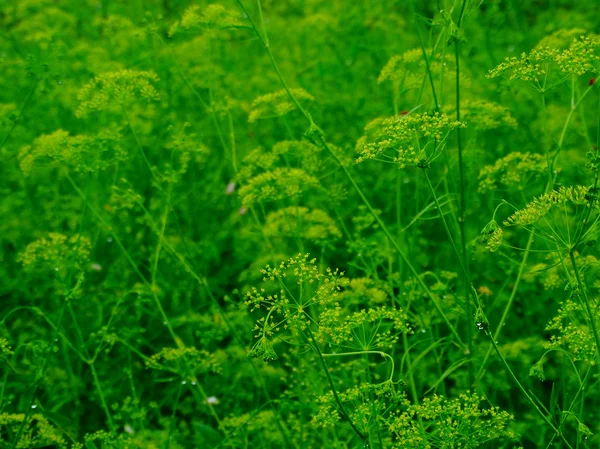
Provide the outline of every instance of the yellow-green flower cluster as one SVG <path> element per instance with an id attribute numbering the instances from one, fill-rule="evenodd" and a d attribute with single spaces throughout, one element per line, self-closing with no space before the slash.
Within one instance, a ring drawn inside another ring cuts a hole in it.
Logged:
<path id="1" fill-rule="evenodd" d="M 182 28 L 187 31 L 202 31 L 210 33 L 214 33 L 224 29 L 242 26 L 243 22 L 240 15 L 226 8 L 219 4 L 211 4 L 202 10 L 199 5 L 192 5 L 185 10 L 180 21 L 175 21 L 170 28 L 168 34 L 170 38 L 174 35 Z"/>
<path id="2" fill-rule="evenodd" d="M 418 87 L 423 80 L 423 76 L 420 70 L 424 63 L 422 50 L 417 48 L 408 51 L 401 55 L 396 55 L 392 56 L 380 72 L 377 82 L 382 83 L 386 81 L 390 81 L 396 90 L 401 87 L 405 89 Z"/>
<path id="3" fill-rule="evenodd" d="M 589 364 L 593 365 L 597 363 L 597 356 L 596 347 L 593 335 L 587 323 L 586 316 L 581 305 L 571 300 L 567 300 L 562 303 L 557 314 L 547 326 L 546 330 L 557 332 L 545 346 L 550 349 L 568 350 L 572 355 L 574 361 L 583 361 Z"/>
<path id="4" fill-rule="evenodd" d="M 392 162 L 397 164 L 402 168 L 409 166 L 416 166 L 425 169 L 440 153 L 446 138 L 451 131 L 458 127 L 465 127 L 464 123 L 451 119 L 447 114 L 435 112 L 436 113 L 419 113 L 375 119 L 366 126 L 364 135 L 357 143 L 356 149 L 359 155 L 354 162 L 360 163 L 366 160 L 383 158 L 386 162 Z"/>
<path id="5" fill-rule="evenodd" d="M 539 282 L 545 290 L 562 289 L 568 284 L 570 279 L 575 279 L 574 271 L 569 267 L 565 267 L 563 264 L 564 255 L 559 253 L 551 253 L 546 256 L 546 262 L 541 262 L 532 266 L 528 273 L 523 279 L 528 282 Z M 582 256 L 576 250 L 574 255 L 577 259 L 577 263 L 581 266 L 586 266 L 588 270 L 599 266 L 598 261 L 593 255 Z M 594 277 L 596 273 L 590 274 Z"/>
<path id="6" fill-rule="evenodd" d="M 600 61 L 600 55 L 598 55 L 598 49 L 600 46 L 600 40 L 582 36 L 578 39 L 574 39 L 569 48 L 556 55 L 555 60 L 562 72 L 568 73 L 573 75 L 580 76 L 588 72 L 596 73 L 599 71 L 598 66 L 598 61 Z"/>
<path id="7" fill-rule="evenodd" d="M 410 328 L 407 322 L 407 314 L 400 308 L 378 307 L 360 310 L 351 314 L 344 308 L 337 306 L 332 308 L 325 309 L 319 316 L 319 329 L 317 333 L 317 339 L 323 343 L 328 342 L 338 345 L 363 350 L 371 350 L 381 348 L 391 348 L 401 333 L 410 332 Z M 366 342 L 368 346 L 364 346 Z"/>
<path id="8" fill-rule="evenodd" d="M 40 136 L 30 145 L 23 147 L 20 152 L 20 168 L 26 176 L 30 174 L 37 163 L 46 159 L 58 164 L 63 163 L 77 171 L 86 172 L 105 169 L 117 162 L 126 159 L 126 154 L 120 144 L 120 135 L 110 131 L 104 131 L 95 136 L 81 135 L 71 136 L 67 131 L 58 130 L 50 134 Z"/>
<path id="9" fill-rule="evenodd" d="M 146 364 L 149 368 L 167 371 L 178 374 L 183 377 L 192 377 L 198 374 L 206 373 L 210 372 L 217 373 L 221 371 L 221 367 L 214 353 L 209 352 L 205 350 L 200 350 L 193 347 L 179 347 L 177 348 L 164 348 L 160 351 L 147 359 Z"/>
<path id="10" fill-rule="evenodd" d="M 326 212 L 320 209 L 310 209 L 306 207 L 293 206 L 281 209 L 268 215 L 263 229 L 265 234 L 270 237 L 299 237 L 309 241 L 313 241 L 322 244 L 326 242 L 340 238 L 341 234 L 336 224 Z"/>
<path id="11" fill-rule="evenodd" d="M 318 318 L 307 315 L 317 306 L 325 307 L 336 302 L 340 292 L 347 282 L 340 271 L 327 268 L 324 274 L 320 272 L 315 259 L 311 259 L 308 254 L 300 255 L 291 258 L 275 267 L 268 265 L 260 271 L 266 288 L 252 288 L 246 292 L 245 304 L 253 311 L 262 309 L 268 315 L 260 317 L 257 321 L 254 330 L 258 339 L 251 352 L 250 356 L 259 356 L 270 359 L 274 359 L 270 339 L 277 332 L 288 329 L 297 330 L 304 330 L 313 322 L 318 322 Z"/>
<path id="12" fill-rule="evenodd" d="M 511 226 L 518 225 L 525 226 L 534 224 L 539 220 L 548 214 L 551 209 L 555 206 L 565 205 L 567 203 L 571 203 L 575 205 L 584 205 L 588 204 L 588 195 L 589 187 L 583 186 L 578 186 L 564 187 L 562 186 L 558 189 L 542 195 L 531 202 L 523 209 L 519 210 L 504 221 L 504 226 Z"/>
<path id="13" fill-rule="evenodd" d="M 340 295 L 340 301 L 342 301 L 346 304 L 350 304 L 354 306 L 359 305 L 379 306 L 390 300 L 389 299 L 389 285 L 381 280 L 375 280 L 371 278 L 363 277 L 361 278 L 355 278 L 351 279 L 348 286 Z"/>
<path id="14" fill-rule="evenodd" d="M 138 205 L 143 204 L 143 197 L 138 193 L 124 180 L 121 181 L 125 184 L 122 188 L 116 184 L 112 186 L 112 192 L 109 203 L 111 211 L 113 210 L 126 209 L 131 209 Z"/>
<path id="15" fill-rule="evenodd" d="M 270 118 L 283 116 L 296 109 L 296 104 L 291 100 L 289 95 L 285 89 L 258 97 L 253 101 L 251 111 L 249 115 L 249 122 L 253 123 L 260 119 Z M 290 90 L 293 95 L 299 102 L 314 101 L 314 97 L 303 89 L 299 88 L 295 88 Z"/>
<path id="16" fill-rule="evenodd" d="M 378 384 L 362 383 L 338 392 L 338 397 L 341 402 L 347 406 L 347 410 L 353 422 L 368 433 L 369 426 L 375 424 L 386 412 L 395 401 L 397 395 L 393 384 L 390 380 Z M 331 428 L 338 424 L 341 420 L 340 414 L 336 406 L 337 402 L 332 392 L 328 392 L 318 397 L 317 400 L 319 407 L 317 414 L 313 416 L 312 424 L 321 428 Z"/>
<path id="17" fill-rule="evenodd" d="M 508 57 L 500 64 L 490 71 L 486 77 L 493 78 L 500 76 L 506 76 L 511 80 L 535 81 L 540 83 L 540 80 L 548 71 L 547 65 L 552 62 L 559 52 L 549 48 L 541 48 L 530 51 L 529 54 L 523 52 L 520 57 Z"/>
<path id="18" fill-rule="evenodd" d="M 499 159 L 492 165 L 487 165 L 480 170 L 479 177 L 479 190 L 481 193 L 498 190 L 501 186 L 523 188 L 527 185 L 527 181 L 547 171 L 546 157 L 533 153 L 512 152 L 507 155 Z"/>
<path id="19" fill-rule="evenodd" d="M 65 276 L 67 271 L 72 268 L 80 268 L 86 264 L 90 257 L 91 245 L 90 239 L 86 237 L 75 235 L 70 238 L 60 233 L 48 233 L 47 236 L 41 238 L 27 245 L 23 252 L 18 256 L 18 260 L 27 271 L 56 271 L 59 276 Z"/>
<path id="20" fill-rule="evenodd" d="M 13 354 L 13 352 L 9 343 L 7 339 L 5 338 L 0 338 L 0 361 L 6 360 L 6 359 L 10 358 Z"/>
<path id="21" fill-rule="evenodd" d="M 25 449 L 29 448 L 52 447 L 60 449 L 67 449 L 68 445 L 66 440 L 63 436 L 63 432 L 52 424 L 43 414 L 36 413 L 31 415 L 26 418 L 24 414 L 20 414 L 0 413 L 0 434 L 5 442 L 10 441 L 12 436 L 22 430 L 23 434 L 17 447 Z M 3 438 L 8 437 L 8 439 Z"/>
<path id="22" fill-rule="evenodd" d="M 517 122 L 508 109 L 498 104 L 483 100 L 475 100 L 471 101 L 466 101 L 461 107 L 461 111 L 465 120 L 472 128 L 480 130 L 486 130 L 499 128 L 503 126 L 513 128 L 517 127 Z"/>
<path id="23" fill-rule="evenodd" d="M 582 28 L 574 28 L 570 29 L 560 29 L 551 34 L 544 37 L 539 41 L 535 48 L 537 49 L 544 48 L 553 48 L 561 50 L 568 48 L 571 43 L 578 38 L 587 34 L 586 30 Z M 588 36 L 595 38 L 595 35 Z"/>
<path id="24" fill-rule="evenodd" d="M 277 143 L 268 151 L 258 148 L 250 152 L 244 159 L 244 165 L 239 169 L 238 178 L 241 183 L 244 183 L 261 171 L 266 171 L 275 169 L 278 163 L 287 167 L 294 166 L 301 168 L 311 175 L 316 175 L 328 171 L 328 164 L 324 163 L 326 157 L 323 153 L 322 148 L 303 140 L 304 141 L 281 141 Z M 335 146 L 332 150 L 336 151 Z"/>
<path id="25" fill-rule="evenodd" d="M 477 394 L 463 393 L 458 398 L 449 400 L 442 396 L 435 395 L 424 399 L 420 405 L 408 405 L 404 411 L 399 411 L 391 418 L 387 420 L 389 430 L 395 435 L 394 448 L 399 449 L 463 448 L 468 449 L 478 448 L 485 442 L 499 438 L 514 438 L 514 434 L 506 428 L 514 417 L 497 407 L 481 408 L 480 403 L 486 398 L 480 398 Z"/>
<path id="26" fill-rule="evenodd" d="M 527 53 L 522 53 L 520 57 L 505 58 L 505 61 L 490 71 L 487 76 L 491 78 L 502 76 L 506 76 L 511 80 L 519 80 L 536 83 L 539 88 L 546 84 L 544 79 L 551 70 L 550 65 L 555 64 L 564 73 L 579 76 L 587 72 L 598 72 L 598 63 L 600 57 L 597 53 L 600 46 L 600 40 L 584 36 L 574 39 L 568 48 L 561 50 L 555 48 L 539 46 Z"/>
<path id="27" fill-rule="evenodd" d="M 189 29 L 197 27 L 218 28 L 222 28 L 241 25 L 240 15 L 233 12 L 218 4 L 211 4 L 205 8 L 201 13 L 200 10 L 200 6 L 194 5 L 187 8 L 183 14 L 180 24 L 184 29 Z"/>
<path id="28" fill-rule="evenodd" d="M 286 198 L 296 198 L 303 194 L 307 189 L 316 188 L 320 185 L 318 179 L 299 168 L 275 168 L 274 170 L 261 173 L 252 178 L 243 186 L 239 189 L 239 194 L 242 199 L 242 203 L 246 206 L 250 206 L 257 203 L 274 201 Z"/>
<path id="29" fill-rule="evenodd" d="M 123 70 L 115 72 L 110 72 L 99 75 L 85 85 L 79 92 L 78 97 L 80 104 L 76 112 L 76 116 L 83 117 L 91 112 L 103 110 L 112 105 L 121 106 L 137 98 L 144 99 L 148 101 L 155 101 L 159 99 L 159 93 L 153 85 L 160 80 L 155 73 L 148 71 Z"/>

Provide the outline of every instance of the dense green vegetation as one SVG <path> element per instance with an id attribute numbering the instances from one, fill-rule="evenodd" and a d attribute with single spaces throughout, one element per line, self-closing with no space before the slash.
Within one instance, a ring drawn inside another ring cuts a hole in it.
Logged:
<path id="1" fill-rule="evenodd" d="M 600 91 L 595 79 L 600 70 L 600 3 L 566 0 L 251 0 L 3 0 L 0 13 L 0 448 L 422 448 L 579 448 L 600 446 L 600 275 L 598 237 L 600 230 Z"/>

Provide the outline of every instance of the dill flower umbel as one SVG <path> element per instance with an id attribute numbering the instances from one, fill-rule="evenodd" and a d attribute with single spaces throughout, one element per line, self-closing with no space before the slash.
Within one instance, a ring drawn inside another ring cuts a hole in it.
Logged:
<path id="1" fill-rule="evenodd" d="M 482 192 L 494 191 L 502 187 L 516 187 L 520 189 L 525 188 L 530 180 L 540 176 L 547 172 L 547 165 L 545 156 L 539 154 L 531 153 L 512 152 L 507 155 L 499 159 L 492 165 L 487 165 L 480 170 L 479 177 L 479 191 Z"/>
<path id="2" fill-rule="evenodd" d="M 242 199 L 242 203 L 246 206 L 250 206 L 256 203 L 276 201 L 286 198 L 294 198 L 300 196 L 306 190 L 310 188 L 316 188 L 320 185 L 318 179 L 310 175 L 303 170 L 298 168 L 277 168 L 272 171 L 263 172 L 248 180 L 247 184 L 243 186 L 239 189 L 239 195 Z"/>
<path id="3" fill-rule="evenodd" d="M 436 112 L 432 113 L 419 113 L 375 119 L 365 127 L 365 135 L 357 142 L 356 149 L 359 155 L 354 162 L 359 163 L 371 159 L 395 163 L 401 168 L 408 167 L 427 168 L 431 162 L 440 155 L 449 134 L 457 127 L 465 127 L 465 124 L 452 119 L 445 114 Z"/>
<path id="4" fill-rule="evenodd" d="M 535 224 L 539 220 L 548 214 L 553 207 L 564 205 L 568 203 L 581 206 L 588 204 L 588 197 L 589 187 L 583 186 L 561 187 L 558 189 L 542 195 L 532 201 L 523 209 L 519 210 L 504 221 L 504 226 L 511 226 L 518 225 L 525 226 Z"/>
<path id="5" fill-rule="evenodd" d="M 477 448 L 486 441 L 502 438 L 512 439 L 516 436 L 508 428 L 509 423 L 513 420 L 513 416 L 497 407 L 481 408 L 480 403 L 487 400 L 467 391 L 454 399 L 448 399 L 443 396 L 436 395 L 424 398 L 423 402 L 418 405 L 413 405 L 405 401 L 405 409 L 397 412 L 385 422 L 389 429 L 397 438 L 393 448 L 402 449 L 426 449 L 434 447 L 459 447 L 471 449 Z"/>
<path id="6" fill-rule="evenodd" d="M 50 134 L 40 136 L 34 140 L 32 144 L 22 148 L 19 154 L 20 167 L 26 176 L 30 175 L 35 166 L 45 161 L 50 161 L 56 165 L 63 164 L 77 172 L 92 172 L 96 170 L 104 170 L 116 163 L 125 160 L 127 156 L 120 143 L 120 134 L 109 130 L 103 131 L 94 136 L 82 135 L 70 135 L 67 131 L 57 130 Z"/>
<path id="7" fill-rule="evenodd" d="M 337 239 L 341 237 L 341 233 L 334 221 L 325 211 L 318 209 L 314 209 L 310 210 L 305 207 L 291 206 L 291 207 L 280 209 L 267 215 L 264 231 L 267 236 L 272 237 L 286 236 L 293 238 L 298 236 L 309 241 L 313 241 L 323 245 L 328 241 Z"/>
<path id="8" fill-rule="evenodd" d="M 80 269 L 88 265 L 91 249 L 91 243 L 89 238 L 82 236 L 75 235 L 70 237 L 57 233 L 48 233 L 47 235 L 36 240 L 27 245 L 22 253 L 18 256 L 18 260 L 24 267 L 27 271 L 55 271 L 59 275 L 65 276 L 68 269 L 72 267 Z"/>
<path id="9" fill-rule="evenodd" d="M 122 70 L 115 72 L 110 72 L 99 75 L 85 85 L 80 91 L 78 97 L 80 104 L 75 113 L 77 117 L 83 117 L 91 112 L 103 110 L 112 105 L 123 105 L 137 98 L 143 99 L 149 101 L 157 101 L 160 96 L 154 85 L 160 80 L 155 73 L 148 71 Z"/>
<path id="10" fill-rule="evenodd" d="M 296 109 L 296 106 L 285 89 L 283 89 L 276 92 L 263 95 L 257 98 L 253 101 L 251 111 L 248 119 L 249 123 L 253 123 L 260 119 L 273 118 L 283 116 Z M 295 88 L 290 90 L 293 96 L 300 102 L 314 101 L 314 97 L 303 89 L 299 88 Z"/>
<path id="11" fill-rule="evenodd" d="M 555 86 L 567 78 L 559 78 L 548 83 L 548 75 L 552 73 L 556 77 L 552 72 L 553 66 L 558 69 L 558 74 L 565 74 L 569 76 L 580 76 L 588 72 L 597 73 L 600 69 L 598 51 L 600 47 L 600 40 L 595 37 L 579 36 L 581 37 L 573 39 L 569 47 L 562 49 L 539 46 L 527 53 L 522 53 L 520 57 L 510 57 L 489 72 L 487 76 L 491 78 L 505 76 L 510 80 L 518 80 L 529 82 L 536 89 L 542 91 Z"/>

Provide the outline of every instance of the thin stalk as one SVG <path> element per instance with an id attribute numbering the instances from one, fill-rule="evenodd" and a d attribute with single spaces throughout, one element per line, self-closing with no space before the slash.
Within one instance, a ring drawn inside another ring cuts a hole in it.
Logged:
<path id="1" fill-rule="evenodd" d="M 109 408 L 106 401 L 97 373 L 94 363 L 90 363 L 90 368 L 93 376 L 94 384 L 99 395 L 102 406 L 107 418 L 109 427 L 111 431 L 111 433 L 116 434 L 116 428 Z"/>
<path id="2" fill-rule="evenodd" d="M 573 449 L 569 442 L 565 439 L 564 435 L 560 431 L 539 407 L 538 405 L 529 394 L 522 385 L 508 364 L 502 353 L 500 351 L 493 337 L 489 332 L 485 331 L 486 335 L 490 340 L 493 347 L 501 361 L 518 387 L 526 398 L 531 403 L 538 413 L 554 432 L 558 436 L 563 440 L 569 449 Z"/>
<path id="3" fill-rule="evenodd" d="M 548 176 L 546 191 L 547 192 L 551 190 L 553 183 L 552 168 L 552 164 L 550 159 L 549 150 L 549 141 L 547 119 L 547 111 L 545 91 L 542 91 L 542 116 L 544 128 L 544 148 L 547 166 L 547 178 Z"/>
<path id="4" fill-rule="evenodd" d="M 463 156 L 462 135 L 460 126 L 456 127 L 457 135 L 457 142 L 458 154 L 459 172 L 460 194 L 460 206 L 458 219 L 461 239 L 461 246 L 463 254 L 463 264 L 468 274 L 468 259 L 466 247 L 465 222 L 466 198 L 465 191 L 464 167 Z M 460 106 L 460 69 L 459 46 L 459 39 L 457 38 L 454 43 L 455 49 L 456 73 L 456 115 L 457 121 L 461 121 Z M 466 5 L 466 0 L 463 0 L 459 17 L 457 24 L 457 30 L 460 29 Z"/>
<path id="5" fill-rule="evenodd" d="M 133 135 L 138 148 L 147 167 L 151 174 L 154 175 L 154 172 L 151 165 L 141 144 L 138 138 L 137 134 L 132 126 L 126 109 L 124 104 L 121 104 L 123 114 Z"/>
<path id="6" fill-rule="evenodd" d="M 323 369 L 325 373 L 335 400 L 339 407 L 342 415 L 348 422 L 352 429 L 363 442 L 367 440 L 367 436 L 360 431 L 353 422 L 347 413 L 343 404 L 340 399 L 330 374 L 323 355 L 310 328 L 310 325 L 308 325 L 307 330 L 309 337 L 317 353 Z"/>
<path id="7" fill-rule="evenodd" d="M 393 376 L 395 369 L 395 364 L 393 358 L 388 354 L 382 351 L 368 350 L 362 351 L 357 351 L 338 353 L 321 353 L 322 357 L 335 357 L 348 356 L 359 355 L 374 354 L 379 355 L 391 361 L 391 372 L 389 378 L 383 383 L 393 381 Z"/>
<path id="8" fill-rule="evenodd" d="M 417 16 L 415 14 L 414 20 L 421 48 L 424 61 L 426 66 L 426 70 L 431 88 L 435 106 L 435 110 L 439 112 L 440 108 L 437 96 L 434 82 L 432 74 L 430 67 L 429 61 L 421 34 L 419 29 L 419 25 L 417 20 Z"/>
<path id="9" fill-rule="evenodd" d="M 573 268 L 580 292 L 583 297 L 583 304 L 586 309 L 594 337 L 596 347 L 596 351 L 600 358 L 600 339 L 598 333 L 594 314 L 591 309 L 589 300 L 586 288 L 581 278 L 577 264 L 575 258 L 573 249 L 569 253 L 570 260 Z"/>
<path id="10" fill-rule="evenodd" d="M 426 169 L 422 169 L 424 175 L 429 187 L 437 209 L 439 213 L 445 229 L 448 238 L 453 248 L 459 264 L 465 278 L 470 286 L 470 282 L 468 273 L 462 259 L 461 254 L 457 247 L 453 237 L 443 213 L 434 188 L 429 177 Z"/>
<path id="11" fill-rule="evenodd" d="M 37 81 L 32 87 L 28 93 L 24 101 L 18 116 L 13 122 L 10 128 L 0 144 L 0 152 L 4 146 L 4 145 L 16 127 L 17 123 L 20 121 L 27 106 L 37 86 Z"/>
<path id="12" fill-rule="evenodd" d="M 534 234 L 531 232 L 526 246 L 522 261 L 521 262 L 516 280 L 507 303 L 505 307 L 500 321 L 493 337 L 495 342 L 498 340 L 501 333 L 509 312 L 511 308 L 520 284 L 521 279 L 524 273 L 530 249 L 534 239 Z M 480 380 L 492 350 L 492 346 L 490 346 L 485 356 L 481 366 L 476 376 L 476 380 Z"/>
<path id="13" fill-rule="evenodd" d="M 459 184 L 460 196 L 458 221 L 460 234 L 460 240 L 463 259 L 462 265 L 465 277 L 465 297 L 472 296 L 472 289 L 470 286 L 470 280 L 467 249 L 466 244 L 465 219 L 466 207 L 465 182 L 462 137 L 462 131 L 460 126 L 456 127 L 457 137 L 458 160 L 459 170 Z M 455 86 L 456 94 L 456 115 L 457 121 L 461 121 L 460 106 L 460 40 L 457 35 L 454 43 L 456 70 Z M 469 304 L 467 304 L 467 313 L 468 317 L 467 332 L 467 345 L 469 349 L 468 357 L 470 361 L 472 350 L 473 328 L 473 311 Z M 457 34 L 460 29 L 466 6 L 466 0 L 463 0 L 457 24 Z M 472 363 L 468 363 L 468 373 L 469 385 L 472 385 L 474 380 L 473 376 Z"/>

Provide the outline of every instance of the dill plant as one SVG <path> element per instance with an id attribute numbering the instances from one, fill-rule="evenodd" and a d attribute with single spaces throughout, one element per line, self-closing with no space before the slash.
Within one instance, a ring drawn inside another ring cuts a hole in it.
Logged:
<path id="1" fill-rule="evenodd" d="M 0 6 L 0 262 L 0 448 L 118 448 L 458 448 L 595 447 L 598 443 L 599 278 L 598 259 L 600 124 L 598 6 L 589 2 L 444 0 L 440 1 L 277 2 L 260 0 L 112 2 L 11 0 Z"/>

